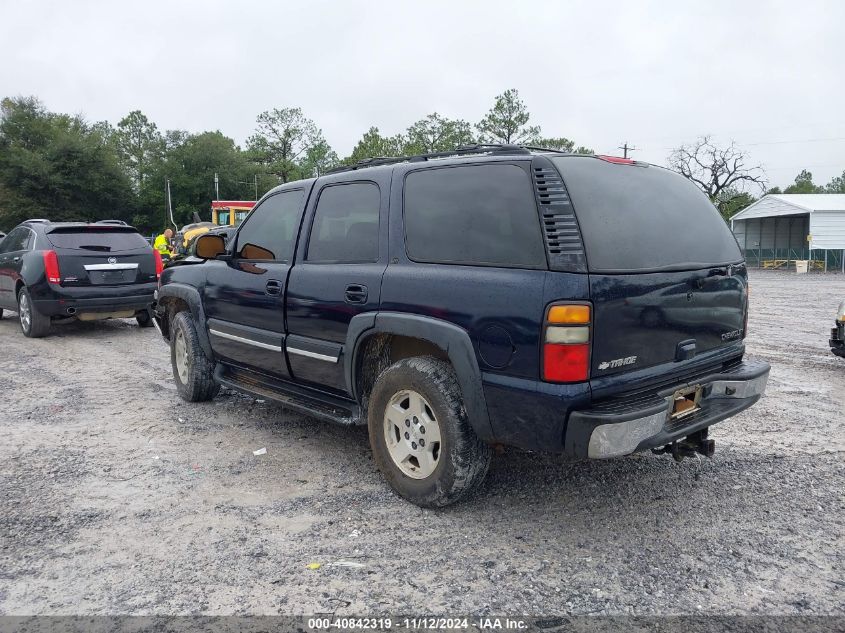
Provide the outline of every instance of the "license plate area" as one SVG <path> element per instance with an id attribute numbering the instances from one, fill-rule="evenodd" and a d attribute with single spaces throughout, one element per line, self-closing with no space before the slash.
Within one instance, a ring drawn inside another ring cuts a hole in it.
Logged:
<path id="1" fill-rule="evenodd" d="M 677 390 L 672 397 L 672 407 L 670 419 L 679 419 L 691 414 L 700 409 L 700 405 L 702 394 L 702 388 L 700 384 L 693 386 Z"/>

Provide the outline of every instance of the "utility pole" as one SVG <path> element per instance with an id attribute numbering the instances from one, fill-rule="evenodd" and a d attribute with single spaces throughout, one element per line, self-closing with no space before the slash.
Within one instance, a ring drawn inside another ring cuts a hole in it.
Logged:
<path id="1" fill-rule="evenodd" d="M 631 151 L 635 151 L 639 149 L 640 148 L 633 147 L 628 145 L 627 141 L 622 145 L 624 146 L 619 146 L 618 149 L 622 149 L 623 151 L 623 158 L 628 158 L 628 152 Z"/>
<path id="2" fill-rule="evenodd" d="M 219 180 L 217 172 L 216 171 L 214 175 L 215 193 L 215 199 L 219 201 Z"/>
<path id="3" fill-rule="evenodd" d="M 254 200 L 258 201 L 258 193 L 257 178 L 257 174 L 254 174 L 254 180 L 255 196 Z"/>
<path id="4" fill-rule="evenodd" d="M 170 221 L 177 230 L 178 232 L 178 227 L 173 217 L 172 204 L 170 186 L 170 180 L 166 178 L 166 197 L 167 207 L 169 215 Z"/>

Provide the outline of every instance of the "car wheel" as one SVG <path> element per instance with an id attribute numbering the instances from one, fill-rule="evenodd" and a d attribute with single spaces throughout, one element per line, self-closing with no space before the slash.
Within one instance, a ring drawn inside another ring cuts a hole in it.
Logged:
<path id="1" fill-rule="evenodd" d="M 24 287 L 18 292 L 18 309 L 19 319 L 22 331 L 25 336 L 31 338 L 40 338 L 46 336 L 49 331 L 51 322 L 49 317 L 40 313 L 35 306 L 27 289 Z"/>
<path id="2" fill-rule="evenodd" d="M 144 310 L 136 314 L 136 320 L 138 324 L 141 328 L 148 328 L 153 327 L 153 323 L 152 319 L 148 310 Z"/>
<path id="3" fill-rule="evenodd" d="M 460 387 L 451 365 L 431 357 L 417 357 L 398 361 L 381 373 L 374 386 L 368 403 L 368 424 L 370 441 L 376 464 L 394 491 L 407 500 L 422 507 L 441 507 L 456 502 L 481 484 L 488 470 L 492 453 L 491 448 L 476 436 L 467 418 Z"/>
<path id="4" fill-rule="evenodd" d="M 188 312 L 183 311 L 176 315 L 171 325 L 171 359 L 174 377 L 178 392 L 183 399 L 190 402 L 210 401 L 219 391 L 220 386 L 215 382 L 213 377 L 214 365 L 206 355 L 200 344 L 193 320 Z"/>

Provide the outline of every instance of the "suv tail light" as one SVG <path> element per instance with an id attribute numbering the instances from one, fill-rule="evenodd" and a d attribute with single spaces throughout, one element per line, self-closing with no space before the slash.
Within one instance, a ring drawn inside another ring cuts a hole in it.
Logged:
<path id="1" fill-rule="evenodd" d="M 57 285 L 61 283 L 61 278 L 59 264 L 57 255 L 55 251 L 49 250 L 51 251 L 45 251 L 43 255 L 44 259 L 45 276 L 46 276 L 48 283 Z"/>
<path id="2" fill-rule="evenodd" d="M 163 261 L 160 253 L 157 249 L 153 249 L 154 257 L 155 261 L 156 277 L 159 280 L 163 271 Z"/>
<path id="3" fill-rule="evenodd" d="M 589 379 L 591 327 L 591 306 L 586 304 L 556 304 L 548 307 L 545 317 L 543 336 L 543 380 L 547 382 L 563 383 L 582 382 Z"/>

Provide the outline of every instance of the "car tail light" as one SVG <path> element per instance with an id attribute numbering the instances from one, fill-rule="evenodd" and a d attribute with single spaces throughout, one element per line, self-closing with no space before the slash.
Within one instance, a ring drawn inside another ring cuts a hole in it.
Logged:
<path id="1" fill-rule="evenodd" d="M 157 249 L 153 249 L 154 257 L 155 260 L 156 276 L 159 280 L 163 271 L 163 261 L 160 253 Z"/>
<path id="2" fill-rule="evenodd" d="M 589 377 L 591 326 L 591 307 L 585 304 L 557 304 L 549 306 L 546 312 L 543 335 L 543 378 L 545 382 L 566 383 L 586 381 Z"/>
<path id="3" fill-rule="evenodd" d="M 61 283 L 61 278 L 59 264 L 57 255 L 55 251 L 44 251 L 44 263 L 45 273 L 48 283 L 57 285 Z"/>

